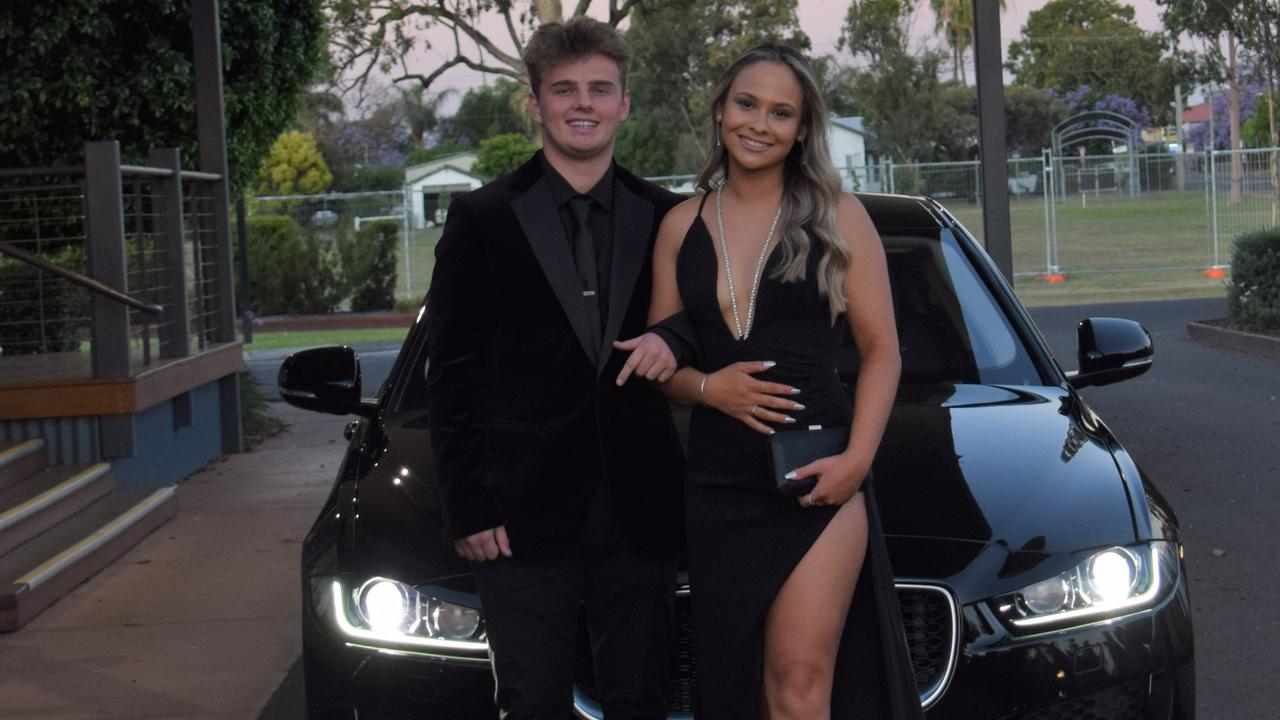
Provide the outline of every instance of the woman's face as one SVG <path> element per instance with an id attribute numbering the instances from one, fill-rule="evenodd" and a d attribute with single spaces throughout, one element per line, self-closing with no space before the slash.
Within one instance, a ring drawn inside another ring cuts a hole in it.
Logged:
<path id="1" fill-rule="evenodd" d="M 802 131 L 803 90 L 792 70 L 782 63 L 770 61 L 759 61 L 743 68 L 732 82 L 720 111 L 720 136 L 731 163 L 745 170 L 758 170 L 782 164 Z"/>

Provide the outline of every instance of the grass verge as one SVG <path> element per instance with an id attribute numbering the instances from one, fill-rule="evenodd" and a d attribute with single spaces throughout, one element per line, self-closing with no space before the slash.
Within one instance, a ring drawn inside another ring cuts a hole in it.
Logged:
<path id="1" fill-rule="evenodd" d="M 402 342 L 407 334 L 409 328 L 369 328 L 365 329 L 348 329 L 332 330 L 255 332 L 252 343 L 244 345 L 246 350 L 251 351 L 291 348 L 302 348 L 333 345 L 348 345 L 390 342 Z"/>

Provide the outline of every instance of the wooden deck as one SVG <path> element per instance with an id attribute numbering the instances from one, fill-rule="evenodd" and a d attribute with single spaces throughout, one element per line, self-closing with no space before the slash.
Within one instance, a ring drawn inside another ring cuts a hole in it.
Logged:
<path id="1" fill-rule="evenodd" d="M 243 369 L 242 343 L 235 342 L 209 346 L 202 352 L 183 358 L 160 360 L 142 368 L 140 350 L 134 358 L 135 373 L 131 378 L 97 379 L 92 377 L 91 358 L 88 352 L 0 357 L 0 420 L 9 420 L 120 414 L 137 412 L 199 386 Z"/>

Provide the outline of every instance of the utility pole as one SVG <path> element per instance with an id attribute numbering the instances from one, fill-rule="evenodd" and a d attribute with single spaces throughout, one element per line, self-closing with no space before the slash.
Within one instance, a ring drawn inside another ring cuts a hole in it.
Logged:
<path id="1" fill-rule="evenodd" d="M 1002 46 L 1000 38 L 1000 3 L 989 0 L 973 0 L 975 60 L 982 183 L 984 242 L 987 251 L 1006 280 L 1013 284 L 1013 257 L 1008 195 L 1008 178 L 1005 130 L 1005 105 L 1003 87 Z"/>

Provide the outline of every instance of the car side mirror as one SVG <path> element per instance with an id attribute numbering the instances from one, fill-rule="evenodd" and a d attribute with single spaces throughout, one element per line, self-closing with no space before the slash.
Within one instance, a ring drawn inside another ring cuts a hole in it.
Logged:
<path id="1" fill-rule="evenodd" d="M 1154 349 L 1150 335 L 1140 323 L 1126 319 L 1098 317 L 1082 320 L 1077 327 L 1078 357 L 1078 371 L 1067 375 L 1072 386 L 1077 388 L 1106 385 L 1135 377 L 1144 373 L 1151 368 Z"/>
<path id="2" fill-rule="evenodd" d="M 377 413 L 377 404 L 361 399 L 361 371 L 357 354 L 349 346 L 333 346 L 300 351 L 289 355 L 281 365 L 278 376 L 278 387 L 280 395 L 286 402 L 304 409 L 341 415 L 352 414 L 369 417 Z"/>

